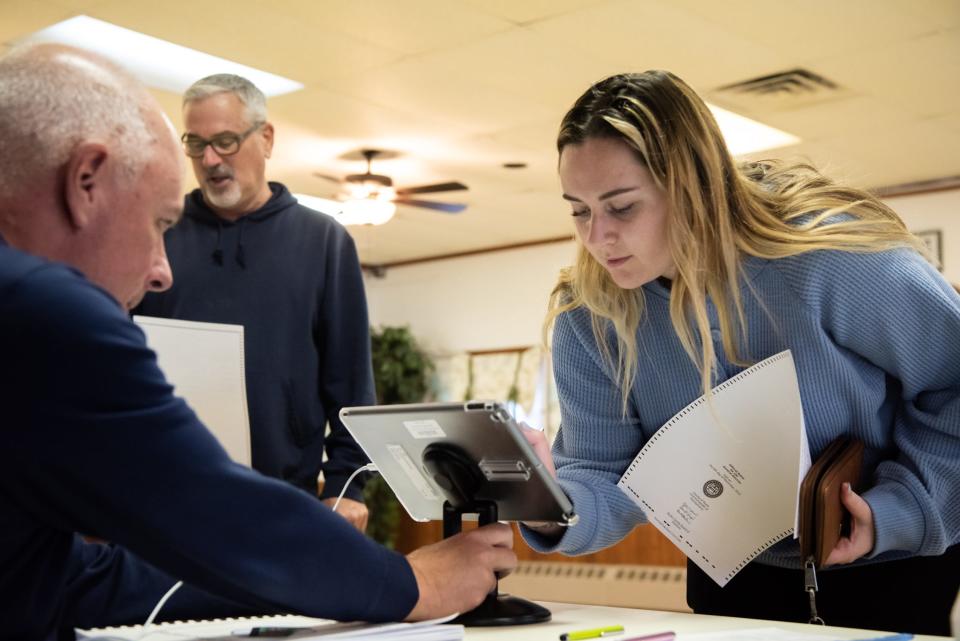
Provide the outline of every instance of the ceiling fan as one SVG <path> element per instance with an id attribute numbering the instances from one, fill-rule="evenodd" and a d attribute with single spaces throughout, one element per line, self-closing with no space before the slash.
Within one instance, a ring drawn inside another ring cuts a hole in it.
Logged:
<path id="1" fill-rule="evenodd" d="M 452 214 L 460 213 L 466 209 L 466 204 L 442 202 L 410 197 L 414 195 L 452 191 L 467 190 L 467 186 L 459 182 L 448 182 L 406 187 L 394 187 L 392 179 L 388 176 L 372 173 L 371 165 L 374 158 L 391 156 L 392 153 L 374 149 L 361 149 L 360 154 L 367 162 L 366 172 L 361 174 L 353 174 L 340 178 L 320 173 L 313 173 L 318 177 L 338 183 L 343 187 L 336 196 L 337 200 L 347 203 L 368 201 L 401 204 L 434 210 Z"/>

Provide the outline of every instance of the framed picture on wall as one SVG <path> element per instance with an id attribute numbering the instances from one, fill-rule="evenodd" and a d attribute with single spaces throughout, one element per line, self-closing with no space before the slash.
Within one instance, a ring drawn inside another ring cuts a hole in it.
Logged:
<path id="1" fill-rule="evenodd" d="M 940 270 L 943 271 L 943 259 L 942 236 L 942 231 L 938 229 L 933 230 L 927 230 L 914 232 L 914 234 L 924 242 L 931 254 L 937 261 Z"/>

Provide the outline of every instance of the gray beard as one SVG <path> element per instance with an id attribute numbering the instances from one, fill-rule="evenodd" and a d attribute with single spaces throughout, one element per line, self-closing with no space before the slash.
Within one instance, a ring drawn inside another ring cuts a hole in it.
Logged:
<path id="1" fill-rule="evenodd" d="M 203 189 L 203 194 L 207 203 L 218 209 L 227 210 L 237 205 L 242 197 L 240 187 L 236 182 L 232 182 L 226 191 L 213 191 L 209 189 Z"/>

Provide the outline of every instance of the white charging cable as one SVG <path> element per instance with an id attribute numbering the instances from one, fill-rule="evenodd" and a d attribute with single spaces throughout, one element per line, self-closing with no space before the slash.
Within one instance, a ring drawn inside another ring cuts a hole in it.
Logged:
<path id="1" fill-rule="evenodd" d="M 333 511 L 337 511 L 339 505 L 347 490 L 351 483 L 357 475 L 363 472 L 377 472 L 378 470 L 375 464 L 371 463 L 363 466 L 354 471 L 348 478 L 334 504 L 332 508 Z"/>
<path id="2" fill-rule="evenodd" d="M 152 625 L 156 617 L 163 606 L 176 591 L 183 585 L 183 580 L 179 581 L 170 588 L 158 602 L 144 624 L 139 635 L 138 634 L 137 639 L 141 639 L 148 634 L 149 629 Z"/>
<path id="3" fill-rule="evenodd" d="M 163 595 L 154 608 L 143 625 L 139 634 L 134 639 L 138 641 L 150 633 L 150 629 L 154 620 L 163 606 L 176 591 L 183 585 L 183 581 L 178 581 Z M 123 637 L 103 636 L 89 637 L 81 636 L 84 641 L 123 641 Z"/>
<path id="4" fill-rule="evenodd" d="M 173 594 L 183 585 L 183 581 L 179 581 L 170 588 L 158 602 L 144 624 L 137 639 L 143 638 L 148 632 L 160 610 Z M 348 478 L 334 504 L 332 510 L 336 511 L 348 488 L 357 475 L 363 472 L 377 472 L 378 470 L 375 464 L 369 463 L 355 470 Z"/>

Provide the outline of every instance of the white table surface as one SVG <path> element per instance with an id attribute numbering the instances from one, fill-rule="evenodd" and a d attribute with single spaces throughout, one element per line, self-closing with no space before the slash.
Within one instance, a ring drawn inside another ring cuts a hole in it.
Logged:
<path id="1" fill-rule="evenodd" d="M 466 628 L 466 641 L 497 641 L 509 639 L 519 641 L 558 641 L 561 633 L 617 625 L 624 626 L 624 634 L 606 637 L 610 641 L 666 631 L 677 632 L 677 641 L 682 641 L 685 634 L 756 628 L 774 628 L 811 634 L 823 634 L 835 639 L 867 639 L 879 637 L 890 633 L 826 626 L 815 626 L 777 621 L 710 616 L 684 613 L 562 603 L 541 603 L 552 612 L 551 622 L 519 626 L 481 627 Z M 946 640 L 950 637 L 918 635 L 913 638 L 917 641 Z"/>

